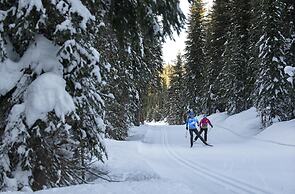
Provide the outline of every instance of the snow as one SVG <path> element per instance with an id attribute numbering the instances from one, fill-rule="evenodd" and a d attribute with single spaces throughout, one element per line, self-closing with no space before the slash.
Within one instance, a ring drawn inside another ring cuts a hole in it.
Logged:
<path id="1" fill-rule="evenodd" d="M 93 16 L 87 8 L 83 4 L 80 0 L 75 0 L 61 1 L 51 0 L 51 3 L 55 5 L 60 12 L 61 13 L 65 15 L 65 13 L 69 12 L 69 18 L 69 19 L 73 19 L 70 17 L 72 13 L 73 14 L 77 14 L 82 17 L 82 21 L 80 23 L 80 27 L 85 30 L 87 26 L 86 24 L 91 20 L 95 20 L 95 16 Z M 56 30 L 62 30 L 62 29 L 66 30 L 70 30 L 73 34 L 74 33 L 74 29 L 72 29 L 72 27 L 71 22 L 67 21 L 59 25 L 58 29 Z"/>
<path id="2" fill-rule="evenodd" d="M 117 183 L 105 183 L 97 184 L 81 185 L 62 188 L 56 189 L 47 190 L 36 192 L 33 193 L 37 194 L 45 194 L 49 193 L 60 194 L 83 194 L 81 193 L 94 194 L 100 193 L 105 194 L 152 194 L 150 193 L 157 194 L 176 194 L 180 189 L 182 192 L 182 194 L 193 194 L 189 189 L 182 188 L 184 187 L 178 183 L 160 180 L 154 180 L 152 181 L 131 182 Z M 2 194 L 21 194 L 18 192 L 5 192 Z M 26 193 L 32 193 L 34 192 L 24 192 Z"/>
<path id="3" fill-rule="evenodd" d="M 63 75 L 63 68 L 62 64 L 58 61 L 57 54 L 60 48 L 59 46 L 56 46 L 50 41 L 43 36 L 39 35 L 37 35 L 33 44 L 31 44 L 21 59 L 20 63 L 22 63 L 24 67 L 26 67 L 30 66 L 33 70 L 33 71 L 39 75 L 43 72 L 53 72 L 60 75 Z"/>
<path id="4" fill-rule="evenodd" d="M 275 123 L 271 126 L 257 135 L 257 138 L 264 140 L 267 140 L 280 143 L 283 144 L 287 144 L 294 145 L 295 148 L 295 119 L 292 120 L 283 122 L 279 122 Z"/>
<path id="5" fill-rule="evenodd" d="M 37 119 L 44 119 L 49 111 L 54 111 L 59 118 L 64 122 L 64 116 L 70 112 L 76 110 L 71 96 L 65 91 L 66 83 L 62 77 L 63 73 L 63 65 L 58 61 L 57 54 L 60 48 L 61 47 L 56 46 L 50 41 L 43 36 L 37 35 L 34 41 L 26 51 L 23 56 L 19 59 L 12 54 L 14 53 L 9 53 L 8 57 L 11 55 L 12 59 L 8 58 L 0 64 L 0 96 L 4 95 L 20 82 L 25 69 L 29 68 L 39 76 L 29 85 L 24 97 L 24 103 L 14 106 L 10 114 L 10 124 L 13 125 L 19 118 L 23 110 L 25 113 L 26 121 L 29 126 L 32 126 Z M 20 6 L 40 6 L 37 1 L 32 1 L 30 4 L 26 5 L 26 1 L 22 1 Z M 14 136 L 12 131 L 11 137 Z M 15 59 L 19 61 L 11 61 Z"/>
<path id="6" fill-rule="evenodd" d="M 19 81 L 23 74 L 23 69 L 30 67 L 33 71 L 39 75 L 44 72 L 52 72 L 61 75 L 63 74 L 63 69 L 62 64 L 58 61 L 57 57 L 57 53 L 60 47 L 52 45 L 52 42 L 47 39 L 43 36 L 37 35 L 35 40 L 27 50 L 22 57 L 22 58 L 17 61 L 12 61 L 12 59 L 8 58 L 4 62 L 0 62 L 0 96 L 4 95 L 14 87 Z M 10 55 L 15 60 L 16 58 L 13 53 L 9 53 L 9 57 Z"/>
<path id="7" fill-rule="evenodd" d="M 290 76 L 294 76 L 295 72 L 295 67 L 290 66 L 286 66 L 284 69 L 285 73 L 289 75 Z"/>
<path id="8" fill-rule="evenodd" d="M 261 131 L 256 129 L 259 129 L 261 127 L 260 122 L 260 118 L 259 118 L 255 108 L 251 108 L 247 110 L 235 115 L 233 115 L 227 118 L 223 121 L 221 122 L 220 120 L 216 125 L 220 127 L 226 128 L 229 130 L 231 130 L 238 134 L 242 134 L 245 136 L 252 136 L 257 134 L 257 133 Z M 212 116 L 208 117 L 211 118 Z M 214 115 L 213 115 L 213 116 L 217 117 Z"/>
<path id="9" fill-rule="evenodd" d="M 90 20 L 95 20 L 95 18 L 90 12 L 82 3 L 80 0 L 69 0 L 69 2 L 71 5 L 70 12 L 74 13 L 78 13 L 83 19 L 81 23 L 80 24 L 80 25 L 82 29 L 86 29 L 86 23 Z"/>
<path id="10" fill-rule="evenodd" d="M 291 194 L 295 193 L 295 168 L 294 164 L 295 158 L 295 120 L 284 122 L 278 122 L 262 131 L 255 107 L 238 114 L 230 116 L 225 113 L 218 113 L 208 116 L 214 127 L 209 129 L 208 141 L 215 146 L 208 147 L 197 141 L 191 149 L 189 145 L 189 139 L 185 137 L 185 125 L 170 126 L 165 122 L 149 122 L 139 127 L 133 127 L 129 132 L 128 141 L 117 141 L 107 139 L 105 143 L 109 152 L 109 159 L 105 164 L 97 163 L 93 164 L 99 169 L 104 169 L 109 172 L 108 177 L 116 182 L 108 182 L 100 180 L 95 180 L 89 184 L 52 189 L 36 192 L 42 194 L 56 193 L 69 194 L 83 193 L 134 194 L 143 194 L 147 193 L 160 194 L 189 194 L 200 193 L 204 194 L 215 193 L 258 193 L 270 193 Z M 5 194 L 20 194 L 18 192 L 2 193 Z M 27 194 L 32 192 L 23 192 Z"/>
<path id="11" fill-rule="evenodd" d="M 22 17 L 20 16 L 24 13 L 21 11 L 26 10 L 25 16 L 28 16 L 33 9 L 34 8 L 36 8 L 37 11 L 44 10 L 44 8 L 41 0 L 19 0 L 18 4 L 18 8 L 19 14 L 18 12 L 18 17 Z"/>
<path id="12" fill-rule="evenodd" d="M 47 113 L 54 110 L 56 115 L 64 122 L 65 115 L 75 110 L 75 106 L 73 101 L 70 95 L 65 91 L 66 83 L 64 79 L 57 75 L 53 73 L 45 73 L 40 75 L 37 79 L 33 81 L 26 92 L 24 101 L 25 105 L 26 123 L 31 127 L 37 119 L 44 119 Z"/>
<path id="13" fill-rule="evenodd" d="M 278 58 L 277 57 L 273 57 L 272 60 L 272 61 L 280 63 L 278 62 L 280 62 Z"/>
<path id="14" fill-rule="evenodd" d="M 75 34 L 77 32 L 75 28 L 73 26 L 72 22 L 68 19 L 66 19 L 66 20 L 61 23 L 62 24 L 57 25 L 55 33 L 58 31 L 62 31 L 69 30 L 71 35 Z"/>
<path id="15" fill-rule="evenodd" d="M 4 95 L 14 87 L 22 75 L 21 70 L 21 65 L 10 60 L 11 59 L 6 59 L 4 62 L 0 63 L 0 96 Z"/>
<path id="16" fill-rule="evenodd" d="M 290 76 L 287 80 L 291 83 L 293 83 L 293 78 L 295 74 L 295 67 L 290 66 L 286 66 L 284 69 L 285 74 L 289 75 Z"/>
<path id="17" fill-rule="evenodd" d="M 21 128 L 13 127 L 16 126 L 19 120 L 20 117 L 21 119 L 21 114 L 25 111 L 25 107 L 24 103 L 20 104 L 17 104 L 13 106 L 11 111 L 10 112 L 8 120 L 9 121 L 6 127 L 11 129 L 13 129 L 9 131 L 9 139 L 7 136 L 6 140 L 14 143 L 20 133 L 24 132 Z"/>

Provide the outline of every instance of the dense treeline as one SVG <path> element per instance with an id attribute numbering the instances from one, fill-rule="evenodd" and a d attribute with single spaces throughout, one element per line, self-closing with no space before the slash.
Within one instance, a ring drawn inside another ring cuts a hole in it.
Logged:
<path id="1" fill-rule="evenodd" d="M 162 69 L 161 46 L 165 37 L 171 36 L 173 30 L 180 31 L 183 25 L 185 17 L 179 8 L 179 0 L 112 1 L 108 0 L 54 0 L 22 1 L 0 0 L 0 73 L 2 77 L 0 85 L 0 190 L 20 190 L 24 188 L 40 189 L 81 183 L 86 182 L 93 160 L 104 161 L 108 156 L 103 142 L 104 136 L 119 139 L 125 139 L 127 135 L 127 129 L 132 125 L 137 125 L 144 120 L 144 99 L 150 89 L 159 86 L 159 73 Z M 39 94 L 45 99 L 31 98 L 26 96 L 36 95 L 35 85 L 45 90 Z M 73 97 L 67 101 L 56 93 L 64 90 L 63 95 Z M 72 106 L 67 107 L 69 102 L 74 104 L 75 110 L 71 112 Z M 35 116 L 29 124 L 28 120 L 29 116 Z M 48 77 L 59 80 L 59 82 L 52 80 L 48 81 Z M 66 83 L 62 85 L 49 85 L 55 83 Z M 30 114 L 33 107 L 35 115 Z"/>
<path id="2" fill-rule="evenodd" d="M 230 114 L 235 114 L 254 106 L 260 115 L 263 128 L 278 120 L 283 121 L 295 118 L 295 93 L 293 79 L 287 78 L 293 73 L 286 73 L 286 68 L 294 67 L 295 17 L 294 1 L 288 0 L 215 0 L 212 10 L 208 15 L 204 14 L 204 6 L 201 0 L 195 0 L 191 6 L 188 24 L 188 33 L 184 57 L 182 78 L 181 82 L 177 79 L 172 79 L 167 102 L 171 99 L 178 99 L 170 103 L 168 122 L 172 124 L 177 124 L 179 119 L 188 109 L 192 109 L 199 114 L 204 113 L 210 114 L 216 111 L 226 111 Z M 179 76 L 179 65 L 175 65 L 175 73 L 172 77 Z M 181 110 L 173 109 L 173 107 L 183 108 Z M 180 92 L 175 88 L 181 88 Z"/>

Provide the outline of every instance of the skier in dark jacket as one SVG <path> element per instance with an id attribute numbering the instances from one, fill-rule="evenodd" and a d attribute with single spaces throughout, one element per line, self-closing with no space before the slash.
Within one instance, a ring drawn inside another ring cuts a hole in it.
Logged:
<path id="1" fill-rule="evenodd" d="M 208 124 L 212 127 L 210 128 L 213 128 L 213 126 L 210 121 L 207 117 L 206 113 L 205 115 L 204 113 L 203 117 L 200 122 L 200 129 L 199 133 L 201 137 L 201 135 L 204 131 L 204 139 L 207 143 Z M 195 137 L 195 141 L 199 138 L 197 137 L 199 136 Z"/>
<path id="2" fill-rule="evenodd" d="M 196 118 L 194 113 L 192 112 L 190 112 L 188 118 L 186 122 L 186 130 L 189 130 L 190 136 L 190 143 L 192 148 L 193 144 L 193 133 L 197 134 L 196 135 L 196 139 L 198 136 L 205 145 L 210 145 L 208 144 L 207 144 L 205 140 L 200 135 L 197 129 L 197 127 L 199 124 L 197 118 Z"/>

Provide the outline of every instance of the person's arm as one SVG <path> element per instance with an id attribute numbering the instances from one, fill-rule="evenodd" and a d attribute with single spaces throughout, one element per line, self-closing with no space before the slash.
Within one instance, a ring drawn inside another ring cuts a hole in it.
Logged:
<path id="1" fill-rule="evenodd" d="M 213 129 L 213 126 L 208 118 L 208 122 L 209 124 Z"/>

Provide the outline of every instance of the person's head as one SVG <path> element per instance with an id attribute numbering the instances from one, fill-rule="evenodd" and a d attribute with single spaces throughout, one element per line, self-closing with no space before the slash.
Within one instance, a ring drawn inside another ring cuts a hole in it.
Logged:
<path id="1" fill-rule="evenodd" d="M 195 113 L 192 111 L 189 112 L 189 117 L 192 118 L 195 116 Z"/>
<path id="2" fill-rule="evenodd" d="M 207 114 L 203 114 L 203 118 L 206 118 L 207 116 Z"/>

